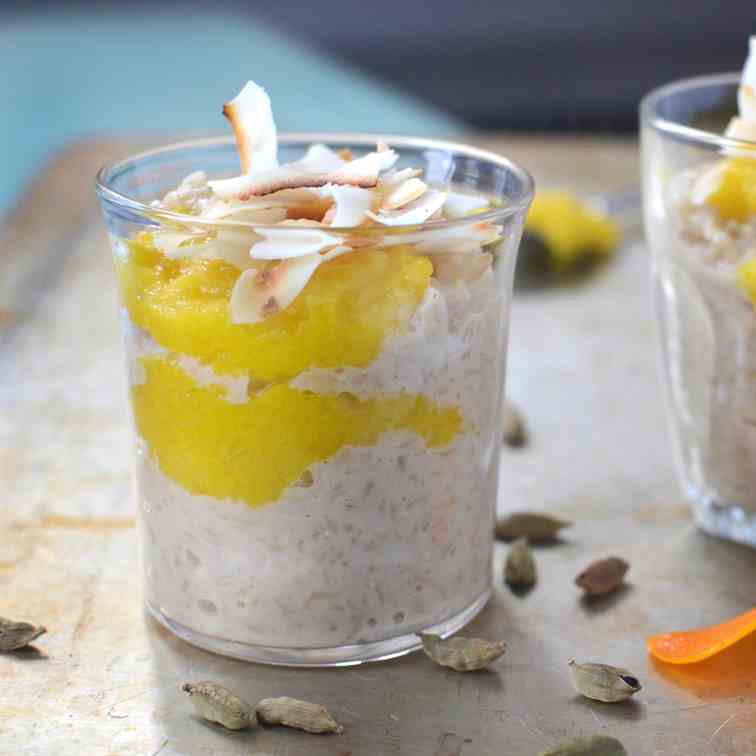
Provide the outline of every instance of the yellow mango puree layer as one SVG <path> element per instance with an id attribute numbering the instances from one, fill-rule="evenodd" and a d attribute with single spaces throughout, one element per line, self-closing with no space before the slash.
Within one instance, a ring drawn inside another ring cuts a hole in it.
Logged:
<path id="1" fill-rule="evenodd" d="M 298 480 L 311 464 L 324 461 L 346 446 L 368 446 L 376 444 L 383 432 L 408 429 L 421 436 L 430 448 L 450 443 L 463 424 L 457 408 L 438 408 L 424 396 L 398 395 L 361 400 L 349 394 L 323 395 L 295 389 L 286 384 L 274 385 L 255 395 L 245 404 L 231 404 L 225 400 L 225 389 L 216 385 L 200 386 L 167 357 L 146 357 L 141 359 L 147 381 L 132 388 L 132 404 L 137 428 L 163 472 L 192 494 L 242 500 L 253 507 L 277 500 L 285 488 Z"/>
<path id="2" fill-rule="evenodd" d="M 724 163 L 717 187 L 707 198 L 708 204 L 714 208 L 723 220 L 732 220 L 743 222 L 756 215 L 756 159 L 744 158 L 734 158 L 728 160 Z"/>
<path id="3" fill-rule="evenodd" d="M 154 247 L 149 233 L 126 243 L 126 254 L 115 260 L 122 299 L 133 323 L 147 331 L 169 354 L 141 358 L 145 380 L 132 388 L 132 403 L 137 429 L 162 471 L 190 493 L 244 501 L 253 507 L 277 500 L 286 487 L 300 480 L 310 466 L 328 459 L 345 446 L 374 446 L 384 432 L 399 430 L 415 431 L 429 447 L 446 446 L 462 428 L 462 417 L 456 407 L 437 407 L 424 396 L 390 395 L 361 400 L 349 394 L 321 395 L 292 388 L 287 381 L 310 367 L 368 366 L 379 354 L 386 335 L 404 330 L 427 290 L 432 273 L 431 262 L 408 247 L 360 250 L 322 265 L 290 307 L 258 324 L 236 325 L 229 320 L 229 297 L 240 270 L 222 261 L 194 258 L 168 259 Z M 221 385 L 200 385 L 176 364 L 177 354 L 190 355 L 219 374 L 249 376 L 252 387 L 263 387 L 244 404 L 230 403 Z"/>
<path id="4" fill-rule="evenodd" d="M 147 331 L 154 340 L 171 352 L 189 355 L 212 367 L 217 374 L 248 375 L 257 382 L 286 381 L 310 367 L 336 368 L 345 366 L 366 367 L 378 356 L 385 336 L 405 328 L 427 290 L 433 270 L 430 260 L 406 247 L 395 247 L 388 250 L 369 248 L 339 257 L 319 267 L 305 288 L 289 307 L 259 323 L 240 325 L 230 322 L 228 299 L 240 271 L 224 261 L 193 258 L 168 259 L 155 249 L 148 234 L 127 243 L 128 255 L 116 261 L 121 296 L 133 323 Z"/>

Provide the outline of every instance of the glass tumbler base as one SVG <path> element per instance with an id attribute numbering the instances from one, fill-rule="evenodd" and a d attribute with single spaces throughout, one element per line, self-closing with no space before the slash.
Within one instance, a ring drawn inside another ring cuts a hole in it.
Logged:
<path id="1" fill-rule="evenodd" d="M 195 631 L 173 620 L 147 601 L 147 609 L 156 620 L 181 639 L 193 645 L 221 655 L 246 661 L 273 665 L 299 667 L 318 667 L 347 666 L 389 659 L 407 654 L 421 647 L 420 641 L 415 632 L 375 642 L 309 649 L 254 645 L 242 643 L 208 635 Z M 422 630 L 446 636 L 456 632 L 472 620 L 486 606 L 492 591 L 488 589 L 467 607 L 447 620 Z"/>
<path id="2" fill-rule="evenodd" d="M 736 504 L 723 502 L 691 490 L 689 495 L 695 520 L 699 528 L 711 535 L 751 546 L 756 548 L 756 512 L 749 511 Z"/>

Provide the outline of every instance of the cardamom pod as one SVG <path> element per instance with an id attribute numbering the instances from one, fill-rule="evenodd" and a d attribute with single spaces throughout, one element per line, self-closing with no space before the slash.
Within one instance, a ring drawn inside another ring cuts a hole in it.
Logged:
<path id="1" fill-rule="evenodd" d="M 255 714 L 246 702 L 221 685 L 208 681 L 203 681 L 196 683 L 186 683 L 182 686 L 182 690 L 188 693 L 199 715 L 208 721 L 217 723 L 230 730 L 240 730 L 256 724 Z"/>
<path id="2" fill-rule="evenodd" d="M 260 722 L 271 725 L 279 724 L 313 733 L 326 733 L 331 732 L 341 734 L 345 728 L 338 724 L 326 708 L 322 705 L 287 697 L 262 699 L 257 705 L 256 712 Z"/>
<path id="3" fill-rule="evenodd" d="M 576 577 L 575 583 L 589 595 L 604 595 L 610 593 L 620 586 L 629 568 L 629 564 L 624 560 L 618 557 L 609 557 L 592 563 Z"/>
<path id="4" fill-rule="evenodd" d="M 420 633 L 424 651 L 428 657 L 438 664 L 460 672 L 473 671 L 482 669 L 504 654 L 507 645 L 502 641 L 490 641 L 482 639 L 457 636 L 443 640 L 439 635 L 427 633 Z"/>
<path id="5" fill-rule="evenodd" d="M 514 588 L 527 588 L 533 586 L 536 581 L 536 567 L 534 559 L 525 539 L 521 538 L 516 541 L 510 549 L 505 562 L 505 572 L 504 576 L 507 583 Z"/>
<path id="6" fill-rule="evenodd" d="M 554 539 L 561 529 L 568 527 L 572 524 L 546 514 L 529 512 L 518 512 L 498 519 L 496 525 L 496 538 L 505 541 L 515 540 L 519 538 L 526 538 L 530 543 L 549 541 Z"/>
<path id="7" fill-rule="evenodd" d="M 572 738 L 561 741 L 554 746 L 540 752 L 537 756 L 628 756 L 627 752 L 619 740 L 605 735 L 592 735 L 594 736 Z"/>
<path id="8" fill-rule="evenodd" d="M 503 419 L 503 442 L 507 445 L 514 448 L 521 447 L 525 445 L 527 441 L 527 433 L 521 413 L 517 409 L 511 402 L 505 400 L 502 407 Z"/>
<path id="9" fill-rule="evenodd" d="M 38 626 L 25 622 L 19 622 L 6 619 L 0 617 L 0 652 L 7 652 L 16 650 L 22 648 L 47 632 L 45 626 Z"/>
<path id="10" fill-rule="evenodd" d="M 573 684 L 576 691 L 587 698 L 608 703 L 618 702 L 626 700 L 643 688 L 637 678 L 628 670 L 598 663 L 590 663 L 580 664 L 572 659 L 569 664 Z"/>

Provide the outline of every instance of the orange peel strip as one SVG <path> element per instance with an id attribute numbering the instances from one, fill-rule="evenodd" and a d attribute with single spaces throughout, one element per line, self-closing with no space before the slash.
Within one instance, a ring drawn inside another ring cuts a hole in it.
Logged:
<path id="1" fill-rule="evenodd" d="M 649 636 L 646 641 L 648 652 L 661 661 L 672 664 L 691 664 L 705 660 L 721 652 L 756 631 L 756 607 L 723 623 L 705 628 L 667 633 Z"/>

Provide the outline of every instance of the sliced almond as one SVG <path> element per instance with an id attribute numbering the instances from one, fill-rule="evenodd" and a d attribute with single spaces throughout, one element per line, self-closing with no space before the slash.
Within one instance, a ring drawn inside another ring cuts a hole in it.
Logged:
<path id="1" fill-rule="evenodd" d="M 223 107 L 223 113 L 230 122 L 234 132 L 242 170 L 247 175 L 254 167 L 255 172 L 269 170 L 277 166 L 277 132 L 273 118 L 270 100 L 264 89 L 250 80 L 237 96 Z"/>

